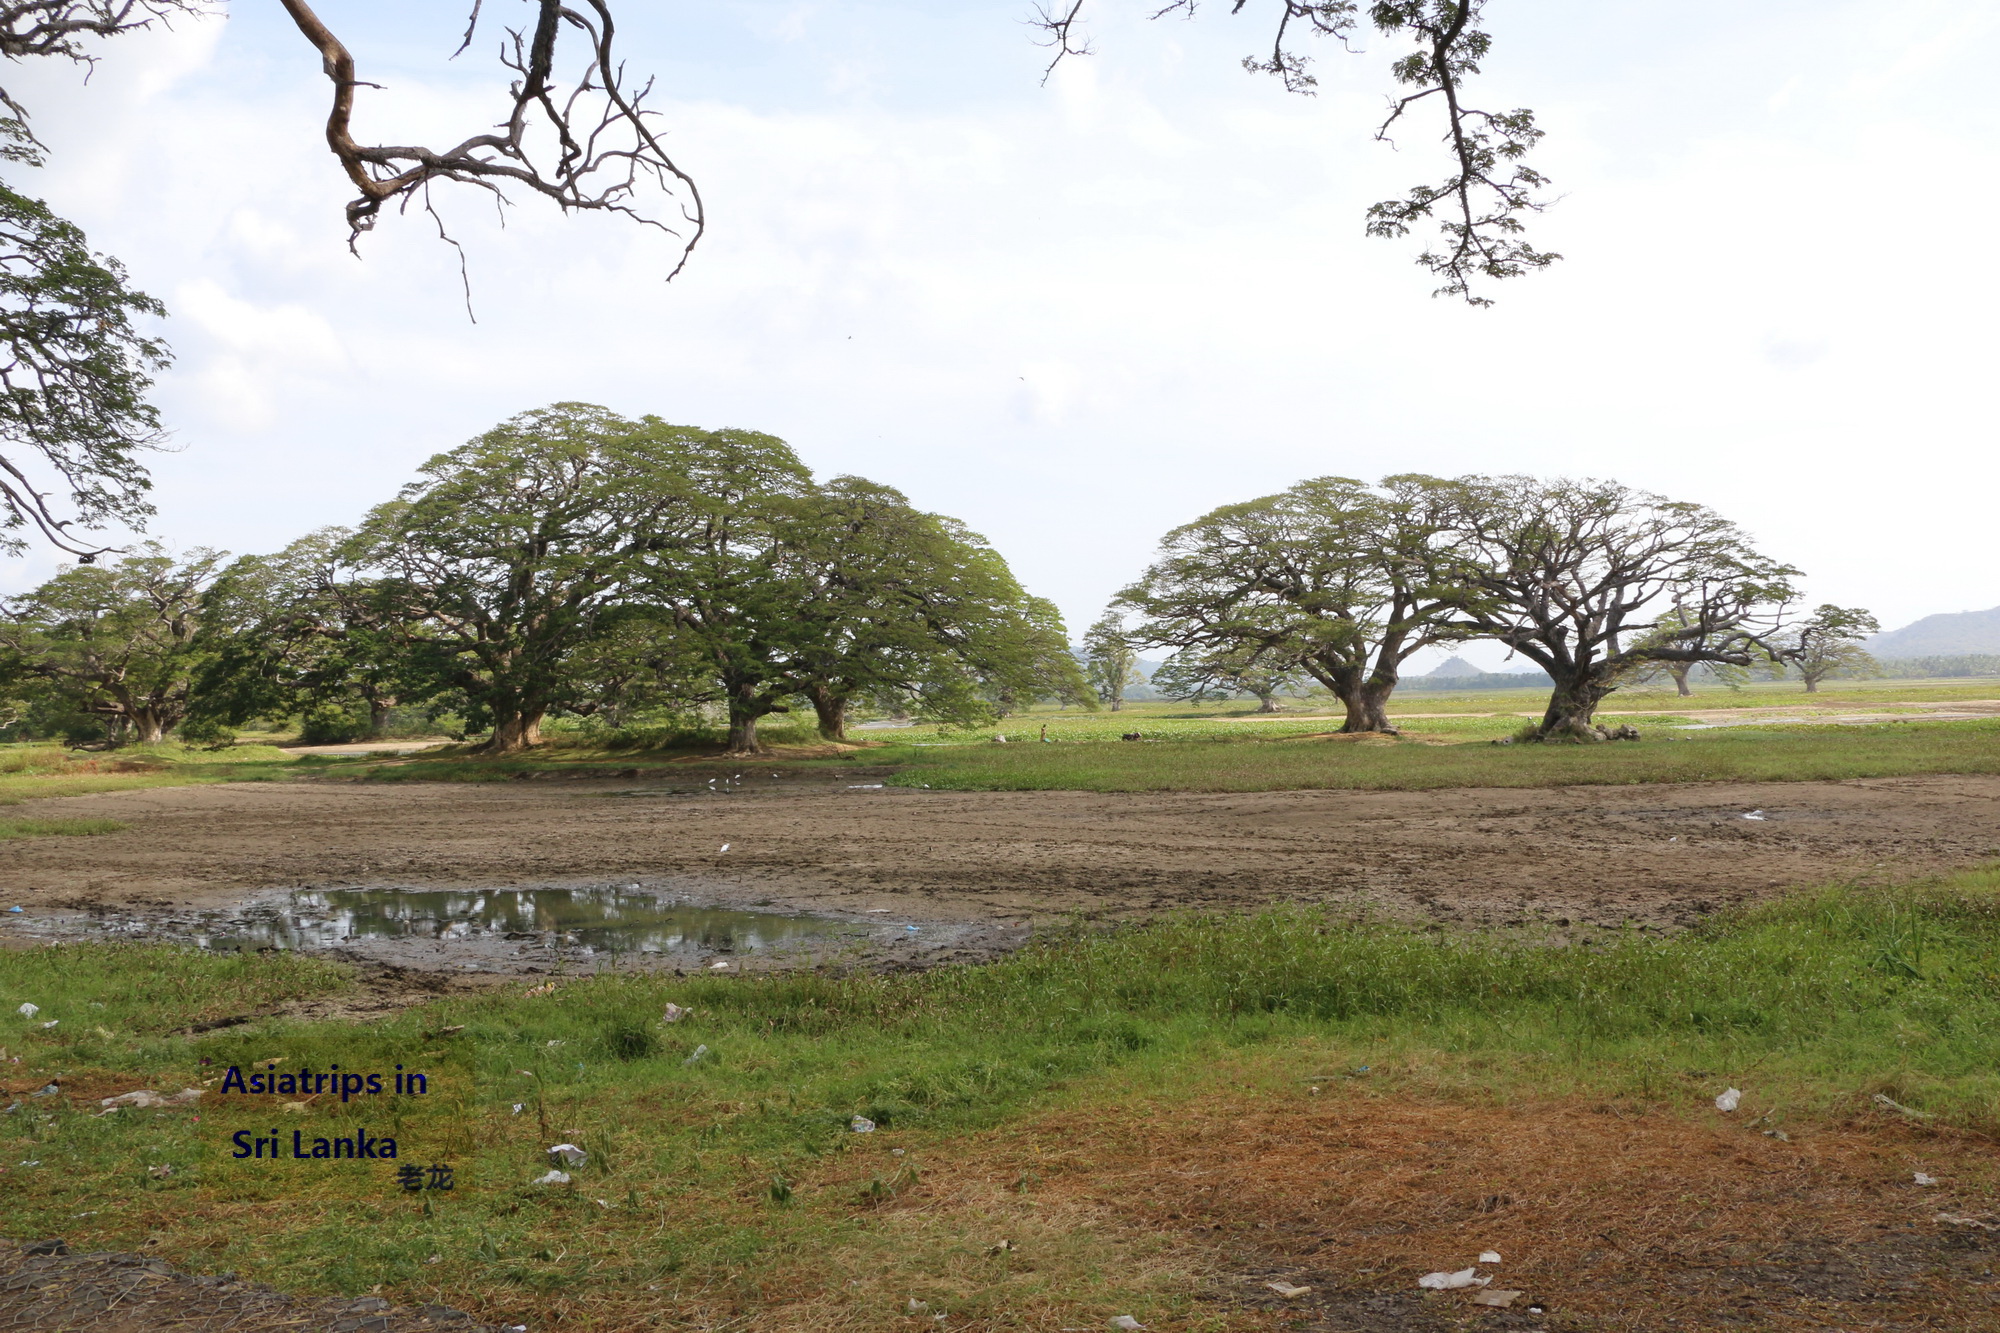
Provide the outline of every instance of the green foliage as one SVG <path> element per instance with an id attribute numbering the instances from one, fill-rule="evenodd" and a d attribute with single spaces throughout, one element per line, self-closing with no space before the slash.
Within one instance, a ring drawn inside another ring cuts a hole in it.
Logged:
<path id="1" fill-rule="evenodd" d="M 1082 645 L 1084 675 L 1099 702 L 1110 705 L 1114 711 L 1123 707 L 1125 689 L 1145 683 L 1145 677 L 1137 669 L 1137 647 L 1133 636 L 1126 631 L 1120 610 L 1114 607 L 1107 610 L 1085 633 Z"/>
<path id="2" fill-rule="evenodd" d="M 24 549 L 17 530 L 32 524 L 49 543 L 73 553 L 87 552 L 63 531 L 68 522 L 93 527 L 109 522 L 140 523 L 152 510 L 143 497 L 150 483 L 134 455 L 159 443 L 158 412 L 146 401 L 151 373 L 168 364 L 166 344 L 140 332 L 134 321 L 165 315 L 160 302 L 127 286 L 125 271 L 115 259 L 93 253 L 83 232 L 41 203 L 0 182 L 0 343 L 6 347 L 0 382 L 0 555 Z M 40 165 L 34 142 L 20 119 L 0 116 L 0 158 L 18 164 Z M 44 497 L 52 489 L 66 492 L 72 517 L 59 517 Z"/>
<path id="3" fill-rule="evenodd" d="M 1880 631 L 1878 619 L 1864 609 L 1821 604 L 1808 619 L 1784 637 L 1776 655 L 1782 661 L 1798 671 L 1808 691 L 1816 691 L 1821 682 L 1834 674 L 1851 676 L 1877 674 L 1880 670 L 1872 657 L 1859 646 L 1860 641 Z"/>
<path id="4" fill-rule="evenodd" d="M 58 716 L 95 720 L 109 727 L 113 740 L 157 743 L 186 716 L 203 655 L 196 641 L 203 591 L 214 575 L 222 553 L 196 547 L 178 562 L 156 544 L 110 565 L 82 565 L 67 569 L 33 591 L 0 604 L 0 654 L 13 674 L 44 695 Z"/>

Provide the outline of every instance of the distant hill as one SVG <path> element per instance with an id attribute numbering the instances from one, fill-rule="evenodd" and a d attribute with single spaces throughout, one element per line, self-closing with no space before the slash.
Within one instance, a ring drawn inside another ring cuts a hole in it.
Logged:
<path id="1" fill-rule="evenodd" d="M 1470 677 L 1484 674 L 1480 669 L 1459 656 L 1453 656 L 1426 674 L 1431 677 L 1450 678 Z"/>
<path id="2" fill-rule="evenodd" d="M 1879 634 L 1864 642 L 1865 649 L 1878 658 L 1914 658 L 1932 656 L 1978 654 L 2000 654 L 2000 606 L 1988 610 L 1930 615 L 1904 627 Z"/>

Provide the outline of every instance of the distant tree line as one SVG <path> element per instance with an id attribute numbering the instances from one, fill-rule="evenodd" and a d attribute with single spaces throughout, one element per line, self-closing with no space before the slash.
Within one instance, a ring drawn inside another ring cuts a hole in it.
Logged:
<path id="1" fill-rule="evenodd" d="M 398 706 L 453 712 L 500 754 L 535 745 L 550 717 L 597 719 L 614 728 L 648 716 L 724 718 L 732 752 L 756 752 L 761 719 L 809 708 L 821 736 L 839 740 L 858 705 L 970 726 L 1039 699 L 1092 702 L 1054 606 L 1023 591 L 996 550 L 955 520 L 916 509 L 896 490 L 852 475 L 817 482 L 784 441 L 751 431 L 697 429 L 569 402 L 522 415 L 423 465 L 418 479 L 351 529 L 322 529 L 273 554 L 234 560 L 203 549 L 177 559 L 156 547 L 114 562 L 69 568 L 33 592 L 0 604 L 0 696 L 15 697 L 16 725 L 138 741 L 214 733 L 256 719 L 339 711 L 377 732 Z"/>
<path id="2" fill-rule="evenodd" d="M 1308 677 L 1341 700 L 1348 732 L 1391 732 L 1387 706 L 1409 658 L 1427 649 L 1475 640 L 1494 640 L 1545 673 L 1552 689 L 1536 740 L 1599 740 L 1594 711 L 1613 690 L 1656 675 L 1673 679 L 1685 693 L 1690 670 L 1746 671 L 1759 664 L 1789 666 L 1813 689 L 1826 677 L 1868 666 L 1857 642 L 1878 628 L 1867 611 L 1830 605 L 1796 614 L 1798 570 L 1761 554 L 1737 526 L 1707 508 L 1604 481 L 1501 476 L 1433 477 L 1409 473 L 1371 484 L 1340 476 L 1306 480 L 1279 494 L 1221 507 L 1167 534 L 1151 567 L 1115 599 L 1092 633 L 1101 641 L 1173 651 L 1154 683 L 1188 699 L 1217 689 L 1270 697 L 1250 684 Z"/>

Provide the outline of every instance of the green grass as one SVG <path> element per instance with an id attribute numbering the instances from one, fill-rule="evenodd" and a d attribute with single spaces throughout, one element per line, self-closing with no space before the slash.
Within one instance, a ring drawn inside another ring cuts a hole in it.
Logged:
<path id="1" fill-rule="evenodd" d="M 1585 746 L 1442 744 L 1364 740 L 1170 741 L 1127 744 L 911 746 L 892 743 L 866 753 L 867 762 L 895 767 L 892 784 L 957 790 L 1252 791 L 1311 789 L 1419 790 L 1452 787 L 1535 787 L 1587 784 L 1834 780 L 1932 773 L 2000 773 L 2000 719 L 1989 721 L 1849 726 L 1740 727 L 1703 732 L 1644 727 L 1641 742 Z M 1468 727 L 1450 734 L 1449 739 L 1479 739 Z M 1489 730 L 1511 734 L 1517 723 L 1489 724 Z"/>
<path id="2" fill-rule="evenodd" d="M 97 818 L 10 819 L 0 818 L 0 841 L 47 836 L 84 836 L 114 833 L 127 829 L 128 825 L 118 820 Z"/>
<path id="3" fill-rule="evenodd" d="M 671 1327 L 705 1326 L 721 1298 L 739 1312 L 788 1289 L 857 1290 L 886 1327 L 911 1285 L 955 1264 L 950 1309 L 968 1318 L 1029 1299 L 995 1274 L 964 1276 L 963 1244 L 915 1219 L 891 1227 L 873 1210 L 966 1136 L 1049 1108 L 1192 1090 L 1223 1068 L 1278 1096 L 1302 1078 L 1368 1066 L 1371 1094 L 1494 1097 L 1621 1096 L 1695 1114 L 1727 1084 L 1793 1127 L 1863 1108 L 1876 1092 L 1982 1134 L 2000 1127 L 2000 874 L 1989 870 L 1920 889 L 1806 893 L 1667 940 L 1612 933 L 1566 944 L 1526 935 L 1430 933 L 1298 908 L 1055 937 L 1001 962 L 912 974 L 779 974 L 727 979 L 612 973 L 528 995 L 523 987 L 453 998 L 371 1021 L 255 1021 L 180 1040 L 172 1030 L 342 990 L 335 966 L 284 955 L 202 955 L 153 947 L 75 946 L 0 953 L 0 1009 L 16 1088 L 54 1077 L 94 1090 L 209 1083 L 200 1113 L 96 1115 L 87 1099 L 27 1099 L 0 1123 L 12 1235 L 63 1234 L 76 1248 L 133 1248 L 291 1288 L 428 1299 L 442 1292 L 584 1326 L 626 1327 L 652 1309 Z M 302 1117 L 214 1095 L 219 1071 L 276 1056 L 282 1069 L 424 1070 L 434 1089 L 426 1098 L 322 1100 Z M 463 1188 L 449 1195 L 401 1196 L 383 1164 L 244 1163 L 226 1155 L 231 1132 L 352 1133 L 394 1134 L 413 1162 L 454 1164 Z M 1104 1266 L 1100 1241 L 1083 1236 L 1041 1260 L 1042 1300 L 1123 1299 L 1141 1317 L 1170 1313 L 1175 1295 Z M 531 1186 L 558 1140 L 591 1153 L 568 1189 Z M 695 1012 L 671 1027 L 658 1021 L 669 999 Z M 849 1133 L 855 1114 L 876 1120 L 880 1136 Z M 43 1007 L 31 1022 L 13 1016 L 23 1000 Z"/>
<path id="4" fill-rule="evenodd" d="M 42 744 L 0 746 L 0 807 L 31 800 L 125 790 L 219 782 L 272 780 L 290 774 L 295 757 L 273 745 L 240 745 L 221 751 L 193 749 L 175 744 L 130 747 L 108 752 L 73 752 Z"/>

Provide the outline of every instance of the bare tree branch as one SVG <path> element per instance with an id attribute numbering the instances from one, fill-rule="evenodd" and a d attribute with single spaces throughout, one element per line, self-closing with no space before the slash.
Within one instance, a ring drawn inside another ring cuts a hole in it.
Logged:
<path id="1" fill-rule="evenodd" d="M 115 36 L 169 21 L 175 16 L 200 16 L 213 11 L 206 0 L 0 0 L 0 55 L 12 61 L 35 56 L 60 56 L 85 65 L 94 65 L 95 59 L 80 43 L 82 38 Z M 0 89 L 0 104 L 24 121 L 28 113 L 4 89 Z"/>
<path id="2" fill-rule="evenodd" d="M 326 128 L 326 141 L 359 193 L 346 207 L 351 248 L 392 200 L 404 209 L 438 180 L 485 188 L 503 201 L 512 186 L 552 199 L 561 209 L 614 213 L 681 239 L 681 255 L 668 279 L 680 273 L 706 225 L 698 187 L 663 149 L 649 122 L 655 113 L 643 106 L 653 84 L 628 88 L 613 46 L 615 27 L 608 0 L 586 0 L 582 11 L 553 0 L 527 0 L 537 9 L 532 33 L 507 28 L 498 59 L 512 74 L 506 116 L 489 132 L 474 135 L 449 148 L 361 144 L 352 129 L 356 88 L 362 86 L 351 53 L 304 0 L 280 0 L 303 36 L 319 51 L 334 94 Z M 565 94 L 554 76 L 559 43 L 567 33 L 587 48 L 580 73 Z M 679 215 L 672 226 L 641 206 L 641 187 L 655 188 L 677 203 Z M 470 45 L 481 15 L 476 2 L 460 52 Z"/>
<path id="3" fill-rule="evenodd" d="M 1455 168 L 1441 184 L 1415 186 L 1405 198 L 1380 202 L 1367 210 L 1368 235 L 1398 239 L 1421 221 L 1434 220 L 1447 245 L 1423 252 L 1417 261 L 1444 280 L 1434 295 L 1459 297 L 1474 305 L 1491 305 L 1491 299 L 1473 292 L 1475 281 L 1502 279 L 1549 266 L 1561 256 L 1533 248 L 1523 238 L 1525 216 L 1548 206 L 1535 194 L 1548 180 L 1521 160 L 1542 136 L 1529 109 L 1497 113 L 1463 105 L 1464 79 L 1479 72 L 1478 63 L 1490 47 L 1490 37 L 1476 25 L 1485 0 L 1374 0 L 1367 9 L 1368 22 L 1385 36 L 1414 38 L 1418 49 L 1396 61 L 1391 70 L 1397 83 L 1417 89 L 1395 100 L 1375 137 L 1389 143 L 1388 131 L 1420 102 L 1438 96 L 1446 110 L 1445 138 Z M 1268 55 L 1244 58 L 1246 71 L 1277 76 L 1288 92 L 1311 96 L 1318 86 L 1308 58 L 1292 45 L 1298 34 L 1336 39 L 1348 50 L 1360 20 L 1361 0 L 1276 0 L 1277 18 Z M 1065 11 L 1041 5 L 1031 23 L 1047 35 L 1040 44 L 1056 48 L 1043 82 L 1065 56 L 1090 54 L 1089 44 L 1073 40 L 1085 0 L 1072 0 Z M 1200 0 L 1170 0 L 1151 15 L 1194 17 Z M 1242 14 L 1256 0 L 1230 0 L 1230 13 Z"/>

